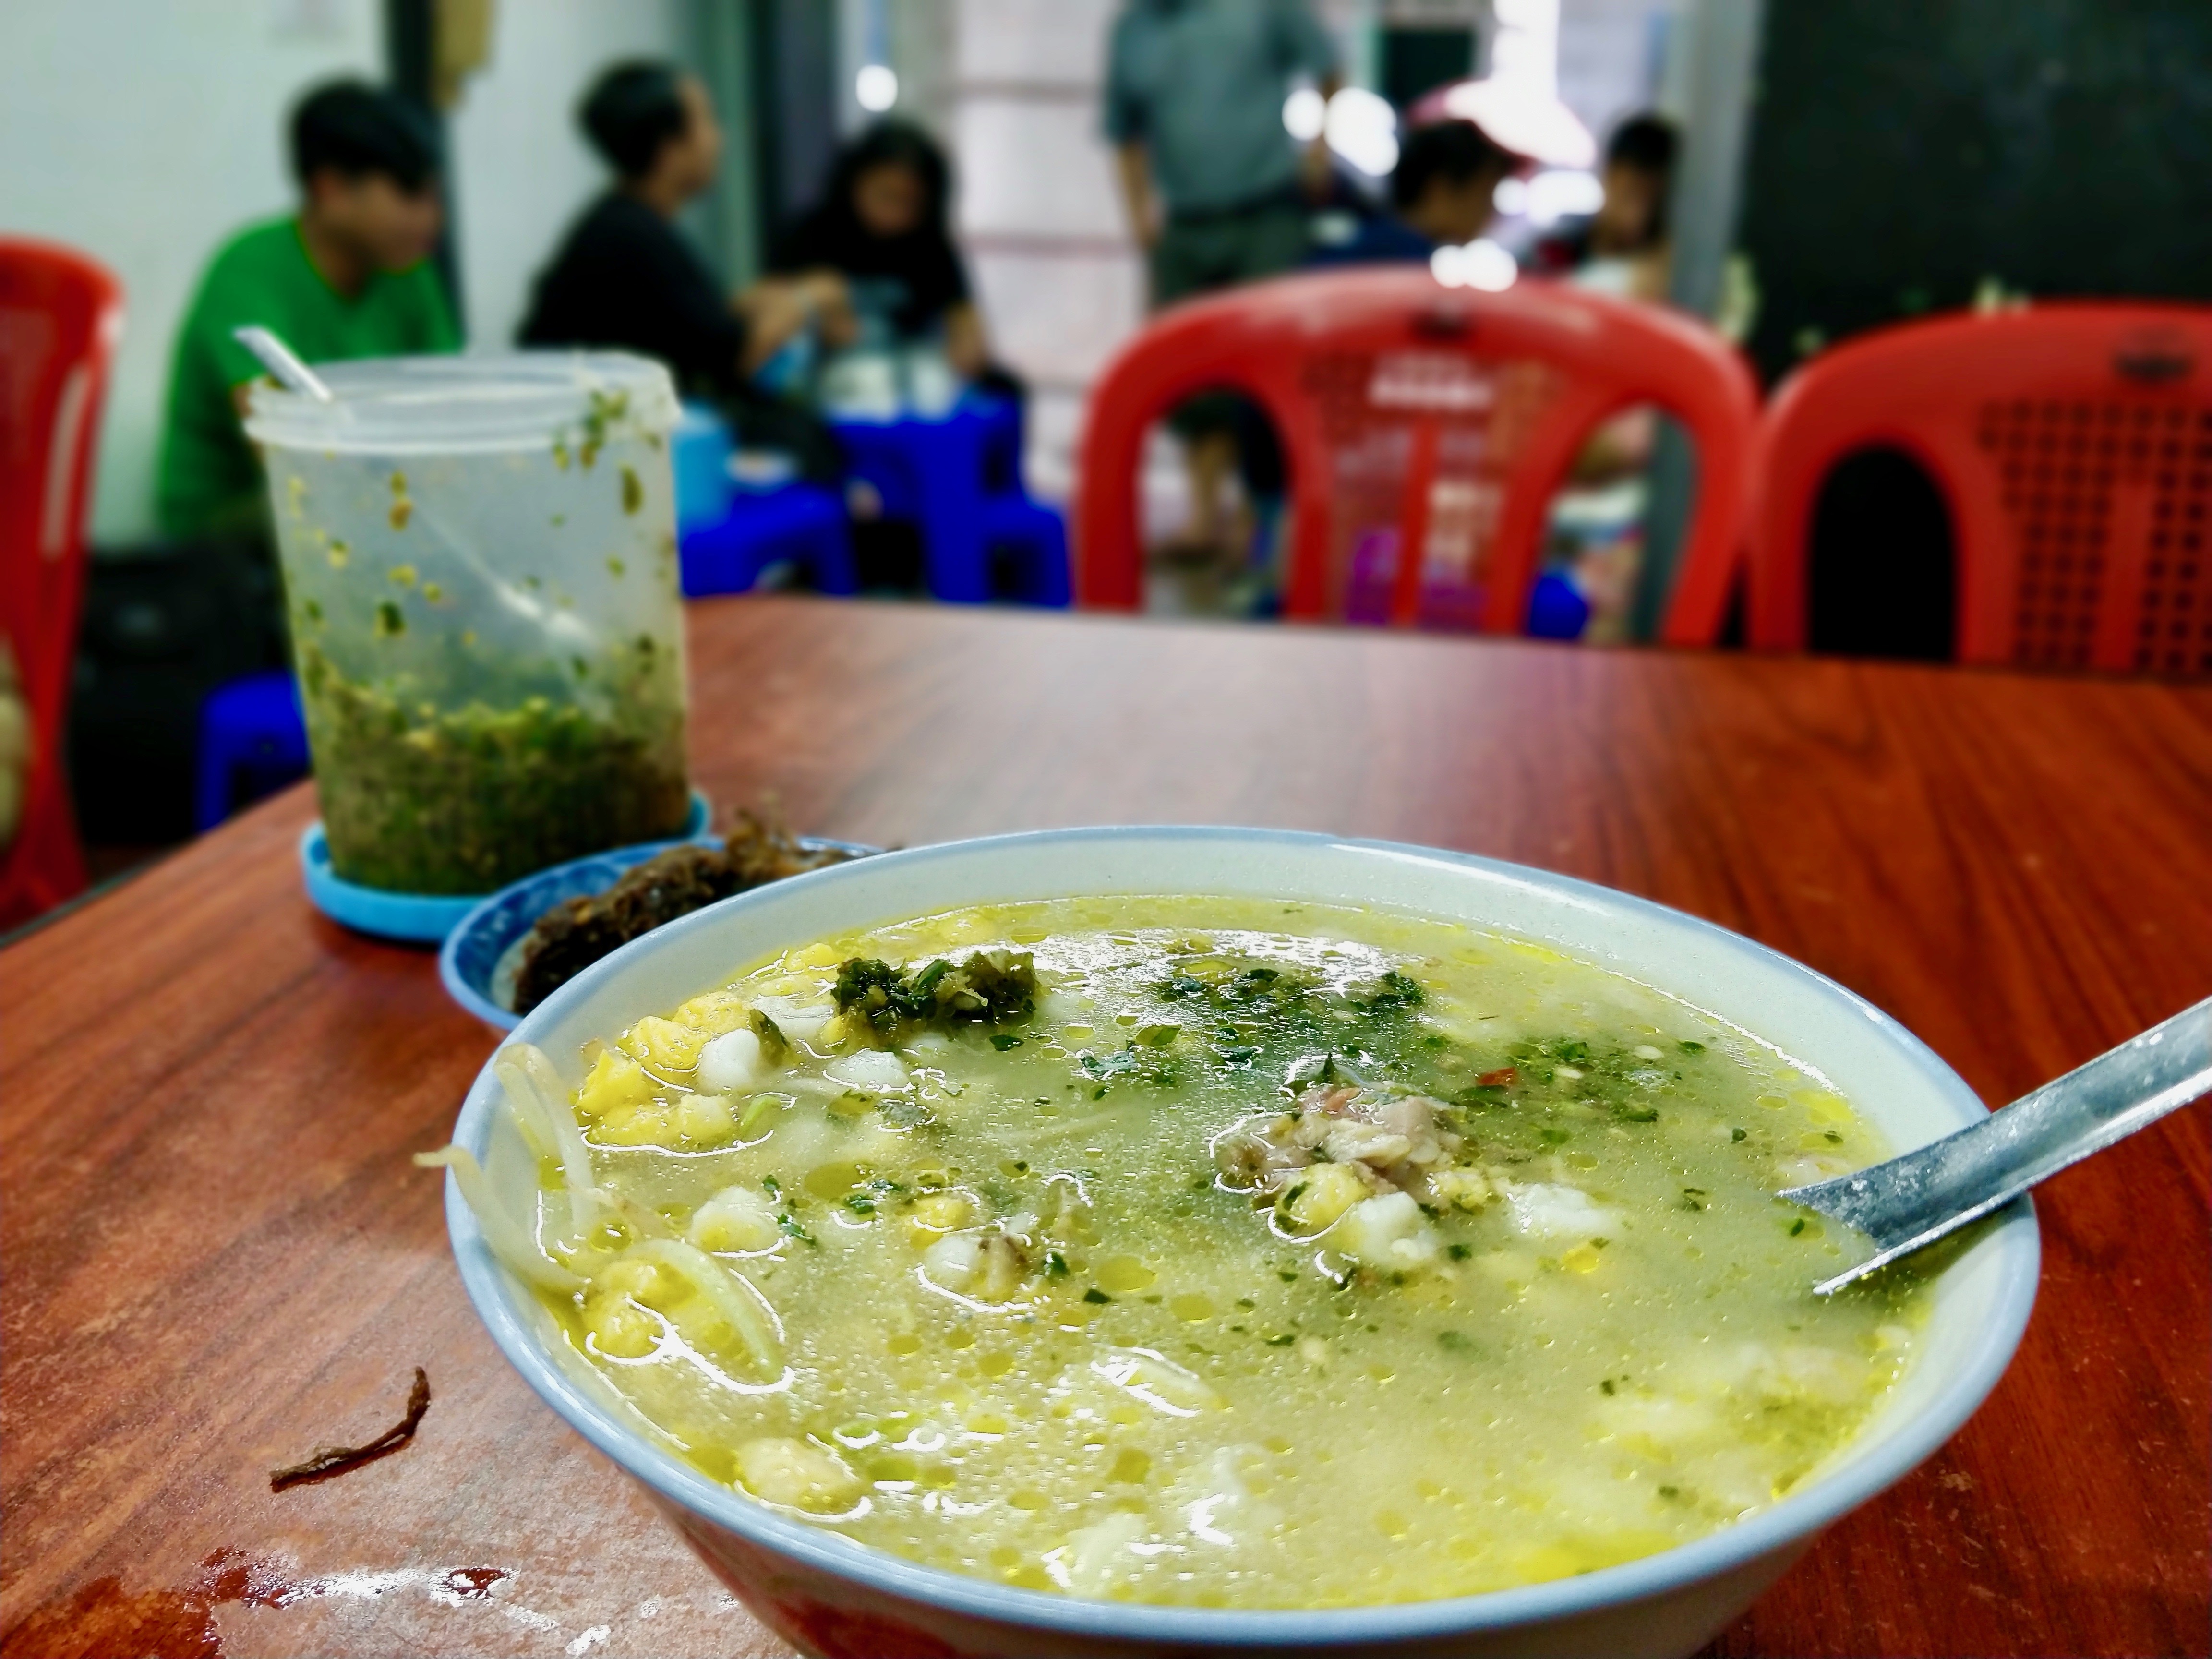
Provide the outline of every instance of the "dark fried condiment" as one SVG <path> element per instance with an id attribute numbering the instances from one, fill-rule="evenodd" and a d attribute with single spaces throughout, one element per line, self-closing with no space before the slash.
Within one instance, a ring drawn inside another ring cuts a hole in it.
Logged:
<path id="1" fill-rule="evenodd" d="M 416 1367 L 404 1419 L 371 1441 L 357 1447 L 327 1447 L 319 1449 L 305 1462 L 270 1473 L 270 1489 L 276 1492 L 292 1486 L 330 1478 L 398 1451 L 411 1441 L 430 1401 L 430 1391 L 424 1369 Z"/>
<path id="2" fill-rule="evenodd" d="M 541 915 L 525 945 L 516 975 L 513 1009 L 526 1014 L 567 981 L 634 938 L 709 903 L 776 880 L 847 860 L 855 855 L 838 849 L 804 847 L 777 823 L 743 811 L 722 847 L 690 844 L 673 848 L 629 870 L 603 894 L 564 901 Z"/>

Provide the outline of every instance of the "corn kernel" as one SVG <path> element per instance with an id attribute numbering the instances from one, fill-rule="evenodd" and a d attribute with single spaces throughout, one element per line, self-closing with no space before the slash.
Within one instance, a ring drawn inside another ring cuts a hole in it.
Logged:
<path id="1" fill-rule="evenodd" d="M 592 1297 L 585 1308 L 583 1320 L 592 1345 L 600 1352 L 619 1358 L 640 1358 L 652 1352 L 660 1340 L 660 1322 L 623 1295 Z"/>
<path id="2" fill-rule="evenodd" d="M 636 1059 L 668 1070 L 688 1070 L 696 1065 L 699 1053 L 707 1038 L 707 1034 L 657 1016 L 647 1016 L 640 1019 L 620 1042 L 623 1050 Z"/>
<path id="3" fill-rule="evenodd" d="M 678 1103 L 676 1114 L 678 1127 L 685 1139 L 703 1146 L 717 1145 L 733 1137 L 737 1126 L 726 1097 L 718 1095 L 685 1094 Z"/>
<path id="4" fill-rule="evenodd" d="M 915 1200 L 905 1218 L 909 1240 L 918 1247 L 926 1246 L 940 1236 L 971 1224 L 976 1215 L 975 1202 L 968 1194 L 957 1190 L 925 1194 Z"/>
<path id="5" fill-rule="evenodd" d="M 1369 1195 L 1365 1183 L 1345 1163 L 1318 1164 L 1300 1175 L 1284 1206 L 1291 1221 L 1303 1232 L 1316 1232 L 1334 1224 L 1340 1216 Z"/>
<path id="6" fill-rule="evenodd" d="M 602 1050 L 578 1092 L 577 1110 L 586 1118 L 602 1118 L 618 1107 L 638 1105 L 651 1098 L 656 1085 L 635 1060 L 611 1048 Z"/>

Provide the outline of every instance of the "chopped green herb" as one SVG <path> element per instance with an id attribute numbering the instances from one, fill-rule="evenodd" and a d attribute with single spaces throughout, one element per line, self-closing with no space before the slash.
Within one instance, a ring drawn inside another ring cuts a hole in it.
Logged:
<path id="1" fill-rule="evenodd" d="M 974 952 L 957 968 L 946 960 L 933 961 L 910 976 L 904 969 L 875 959 L 852 957 L 840 966 L 833 994 L 840 1011 L 859 1013 L 878 1034 L 890 1037 L 908 1024 L 1007 1024 L 1033 1013 L 1037 984 L 1032 957 L 1029 952 L 993 949 Z"/>
<path id="2" fill-rule="evenodd" d="M 301 693 L 315 752 L 322 814 L 337 874 L 366 887 L 421 893 L 459 894 L 492 891 L 528 872 L 599 849 L 673 836 L 689 811 L 681 678 L 672 659 L 625 665 L 590 679 L 606 703 L 578 702 L 574 677 L 547 664 L 484 663 L 467 700 L 441 703 L 406 669 L 357 679 L 343 672 L 317 637 L 296 641 Z M 406 631 L 399 601 L 383 599 L 374 611 L 375 634 L 391 639 Z"/>
<path id="3" fill-rule="evenodd" d="M 1094 1286 L 1085 1291 L 1081 1299 L 1086 1304 L 1111 1304 L 1113 1297 Z"/>
<path id="4" fill-rule="evenodd" d="M 991 1034 L 990 1042 L 994 1048 L 1000 1052 L 1005 1052 L 1023 1045 L 1024 1040 L 1020 1036 L 1003 1032 Z"/>

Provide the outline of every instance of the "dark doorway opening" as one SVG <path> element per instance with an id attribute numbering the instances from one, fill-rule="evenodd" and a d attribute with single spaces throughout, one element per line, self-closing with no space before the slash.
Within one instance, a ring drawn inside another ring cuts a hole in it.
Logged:
<path id="1" fill-rule="evenodd" d="M 1936 484 L 1915 459 L 1896 449 L 1875 447 L 1850 455 L 1831 471 L 1814 502 L 1808 553 L 1808 639 L 1814 651 L 1876 657 L 1948 661 L 1954 654 L 1956 597 L 1954 538 L 1948 507 Z"/>

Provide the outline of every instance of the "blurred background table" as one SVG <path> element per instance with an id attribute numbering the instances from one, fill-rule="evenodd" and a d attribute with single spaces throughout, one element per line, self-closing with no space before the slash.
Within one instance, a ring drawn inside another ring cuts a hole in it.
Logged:
<path id="1" fill-rule="evenodd" d="M 482 1334 L 449 1262 L 437 1181 L 408 1158 L 441 1142 L 494 1036 L 445 999 L 431 957 L 346 934 L 307 905 L 294 850 L 313 796 L 295 788 L 0 952 L 1 1504 L 8 1519 L 0 1640 L 5 1654 L 780 1654 L 616 1472 L 542 1407 Z M 775 794 L 797 830 L 890 844 L 1109 820 L 1247 823 L 1401 838 L 1522 860 L 1623 887 L 1738 928 L 1826 971 L 1905 1020 L 1994 1104 L 2212 991 L 2212 690 L 1806 659 L 1579 652 L 1534 645 L 740 599 L 692 608 L 695 775 L 725 809 Z M 1833 1531 L 1712 1650 L 1722 1655 L 2118 1654 L 2203 1651 L 2208 1622 L 2208 1395 L 2212 1393 L 2212 1139 L 2200 1104 L 2045 1187 L 2042 1299 L 2016 1364 L 1982 1413 L 1943 1454 Z M 422 1364 L 435 1397 L 411 1447 L 344 1477 L 272 1496 L 266 1471 L 386 1426 Z"/>

